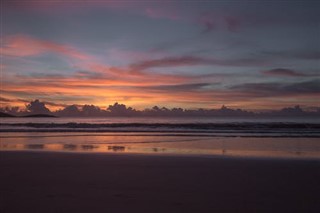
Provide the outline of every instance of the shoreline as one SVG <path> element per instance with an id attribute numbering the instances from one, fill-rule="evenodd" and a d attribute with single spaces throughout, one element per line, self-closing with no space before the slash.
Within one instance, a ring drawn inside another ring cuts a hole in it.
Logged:
<path id="1" fill-rule="evenodd" d="M 287 155 L 285 156 L 280 154 L 276 155 L 253 155 L 219 154 L 210 154 L 188 153 L 184 153 L 166 152 L 168 153 L 162 152 L 130 152 L 116 151 L 110 152 L 88 151 L 74 151 L 52 150 L 41 150 L 31 149 L 27 150 L 23 149 L 19 150 L 15 149 L 1 150 L 0 148 L 0 157 L 2 152 L 15 153 L 46 153 L 51 154 L 58 153 L 56 154 L 85 155 L 105 155 L 110 157 L 115 156 L 121 155 L 131 157 L 137 156 L 156 157 L 163 158 L 161 157 L 186 158 L 193 158 L 216 159 L 228 159 L 239 160 L 244 159 L 242 160 L 271 161 L 309 161 L 320 162 L 320 158 L 318 155 L 308 156 L 299 156 Z"/>
<path id="2" fill-rule="evenodd" d="M 0 151 L 0 167 L 2 171 L 0 175 L 1 198 L 0 211 L 5 212 L 319 212 L 320 208 L 318 201 L 320 194 L 320 161 L 313 160 L 249 158 L 222 156 L 209 157 L 170 155 L 161 155 L 117 153 L 75 153 L 24 151 Z"/>

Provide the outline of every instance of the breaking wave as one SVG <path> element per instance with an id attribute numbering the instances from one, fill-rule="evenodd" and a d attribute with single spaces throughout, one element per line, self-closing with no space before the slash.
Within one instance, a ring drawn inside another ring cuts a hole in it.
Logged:
<path id="1" fill-rule="evenodd" d="M 270 122 L 266 123 L 252 122 L 211 123 L 77 123 L 73 122 L 65 123 L 35 123 L 30 122 L 26 123 L 0 123 L 0 132 L 102 132 L 109 133 L 113 132 L 120 133 L 118 132 L 131 133 L 156 133 L 177 135 L 178 134 L 197 136 L 210 136 L 233 137 L 320 137 L 320 123 L 306 123 L 284 122 Z"/>

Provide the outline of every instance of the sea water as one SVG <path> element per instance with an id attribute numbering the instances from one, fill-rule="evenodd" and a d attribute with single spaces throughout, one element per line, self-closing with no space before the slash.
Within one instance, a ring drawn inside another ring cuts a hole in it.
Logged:
<path id="1" fill-rule="evenodd" d="M 220 155 L 227 156 L 281 157 L 308 158 L 320 159 L 320 121 L 311 119 L 251 119 L 235 118 L 231 119 L 213 118 L 1 118 L 0 129 L 0 150 L 7 151 L 17 150 L 32 151 L 85 152 L 116 153 L 170 154 L 180 154 L 214 156 Z"/>

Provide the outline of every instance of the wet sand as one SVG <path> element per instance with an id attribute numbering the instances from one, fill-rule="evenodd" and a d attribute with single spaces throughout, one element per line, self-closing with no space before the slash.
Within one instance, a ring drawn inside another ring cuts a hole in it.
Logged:
<path id="1" fill-rule="evenodd" d="M 0 155 L 0 190 L 1 194 L 0 213 L 20 212 L 45 213 L 57 212 L 61 213 L 84 212 L 194 212 L 247 212 L 320 212 L 320 160 L 274 159 L 261 159 L 253 158 L 177 156 L 122 154 L 64 153 L 54 152 L 2 151 Z"/>

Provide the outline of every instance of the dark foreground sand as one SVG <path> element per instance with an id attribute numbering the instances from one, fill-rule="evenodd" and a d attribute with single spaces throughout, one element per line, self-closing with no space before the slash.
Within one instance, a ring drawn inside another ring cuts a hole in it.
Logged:
<path id="1" fill-rule="evenodd" d="M 320 161 L 244 159 L 236 158 L 217 158 L 166 156 L 127 155 L 63 153 L 28 152 L 0 152 L 0 167 L 1 213 L 17 212 L 44 213 L 55 212 L 59 213 L 102 212 L 205 212 L 243 212 L 247 213 L 270 212 L 299 212 L 303 213 L 320 212 Z"/>

